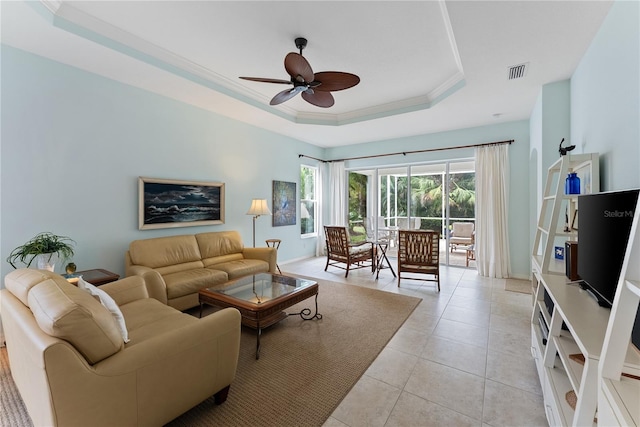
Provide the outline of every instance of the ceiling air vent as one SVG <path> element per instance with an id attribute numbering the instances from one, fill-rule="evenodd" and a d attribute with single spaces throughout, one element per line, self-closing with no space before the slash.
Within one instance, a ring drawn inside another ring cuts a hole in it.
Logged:
<path id="1" fill-rule="evenodd" d="M 521 78 L 525 76 L 527 72 L 528 66 L 529 63 L 522 63 L 524 64 L 513 65 L 515 66 L 510 66 L 508 69 L 508 80 L 511 80 Z"/>

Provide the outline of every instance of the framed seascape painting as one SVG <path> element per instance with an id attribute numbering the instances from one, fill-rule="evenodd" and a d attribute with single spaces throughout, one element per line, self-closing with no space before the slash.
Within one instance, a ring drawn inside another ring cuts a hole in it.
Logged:
<path id="1" fill-rule="evenodd" d="M 273 180 L 273 211 L 272 218 L 274 227 L 279 226 L 296 225 L 296 183 L 292 182 L 278 181 Z"/>
<path id="2" fill-rule="evenodd" d="M 152 229 L 182 227 L 224 224 L 224 211 L 225 190 L 224 183 L 214 182 L 173 180 L 139 177 L 139 230 Z"/>

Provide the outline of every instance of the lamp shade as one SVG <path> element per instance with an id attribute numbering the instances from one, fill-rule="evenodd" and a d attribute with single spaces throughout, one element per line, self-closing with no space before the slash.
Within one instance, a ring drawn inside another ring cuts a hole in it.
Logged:
<path id="1" fill-rule="evenodd" d="M 260 216 L 263 215 L 271 215 L 272 213 L 268 207 L 266 199 L 253 199 L 251 206 L 247 214 L 248 215 Z"/>

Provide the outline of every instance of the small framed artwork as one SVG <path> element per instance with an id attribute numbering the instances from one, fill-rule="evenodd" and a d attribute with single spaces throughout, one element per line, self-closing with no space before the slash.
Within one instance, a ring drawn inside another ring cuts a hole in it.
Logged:
<path id="1" fill-rule="evenodd" d="M 564 259 L 564 247 L 555 247 L 555 259 L 562 260 Z"/>
<path id="2" fill-rule="evenodd" d="M 224 210 L 225 192 L 224 183 L 216 182 L 174 180 L 139 177 L 139 230 L 152 229 L 212 225 L 224 224 L 225 218 Z"/>
<path id="3" fill-rule="evenodd" d="M 272 219 L 274 227 L 279 226 L 295 225 L 297 220 L 296 215 L 297 200 L 296 187 L 296 182 L 291 182 L 279 181 L 273 180 L 273 195 L 272 206 L 273 208 Z"/>
<path id="4" fill-rule="evenodd" d="M 573 216 L 571 224 L 571 229 L 574 230 L 578 230 L 578 210 L 576 209 L 573 214 Z"/>

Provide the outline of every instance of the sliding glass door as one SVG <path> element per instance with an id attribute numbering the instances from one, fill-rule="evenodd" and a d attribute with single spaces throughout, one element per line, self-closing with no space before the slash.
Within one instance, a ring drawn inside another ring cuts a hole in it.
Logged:
<path id="1" fill-rule="evenodd" d="M 441 231 L 441 262 L 454 265 L 466 265 L 466 251 L 455 247 L 450 250 L 449 237 L 454 222 L 475 222 L 475 177 L 473 161 L 451 161 L 449 162 L 349 171 L 349 225 L 353 240 L 375 239 L 383 235 L 391 238 L 391 256 L 395 247 L 394 234 L 399 229 L 429 229 Z"/>

